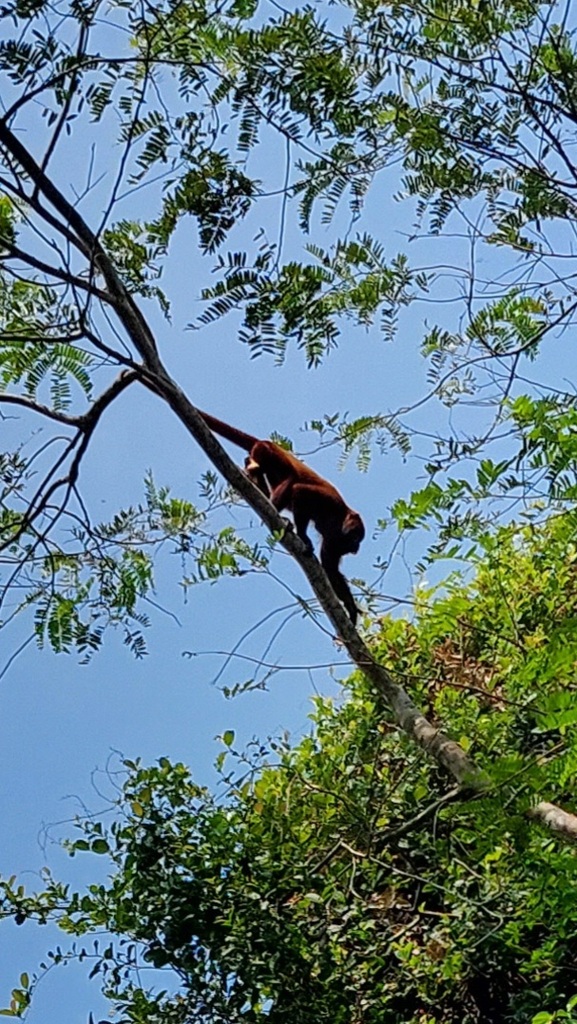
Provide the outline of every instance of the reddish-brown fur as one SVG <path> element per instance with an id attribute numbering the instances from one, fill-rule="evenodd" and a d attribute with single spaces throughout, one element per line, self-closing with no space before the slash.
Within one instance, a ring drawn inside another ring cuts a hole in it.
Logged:
<path id="1" fill-rule="evenodd" d="M 339 569 L 340 559 L 344 554 L 357 552 L 365 534 L 365 529 L 360 515 L 348 507 L 335 487 L 290 453 L 273 442 L 261 440 L 225 423 L 206 413 L 200 413 L 210 429 L 250 453 L 245 462 L 245 470 L 250 479 L 267 495 L 277 511 L 290 510 L 293 516 L 296 531 L 312 555 L 313 547 L 307 532 L 309 522 L 313 523 L 322 539 L 320 559 L 335 592 L 346 608 L 353 624 L 357 621 L 357 609 L 349 585 Z"/>

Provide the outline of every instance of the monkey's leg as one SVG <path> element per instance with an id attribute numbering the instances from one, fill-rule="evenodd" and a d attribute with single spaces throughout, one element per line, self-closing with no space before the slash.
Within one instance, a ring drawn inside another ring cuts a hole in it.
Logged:
<path id="1" fill-rule="evenodd" d="M 345 607 L 354 626 L 356 622 L 358 614 L 358 609 L 355 602 L 347 580 L 340 571 L 339 566 L 340 557 L 333 552 L 329 543 L 323 539 L 320 555 L 320 559 L 335 593 Z"/>
<path id="2" fill-rule="evenodd" d="M 293 494 L 294 482 L 292 477 L 288 477 L 275 487 L 273 489 L 270 495 L 270 500 L 274 507 L 279 512 L 286 508 L 294 512 L 293 499 Z"/>

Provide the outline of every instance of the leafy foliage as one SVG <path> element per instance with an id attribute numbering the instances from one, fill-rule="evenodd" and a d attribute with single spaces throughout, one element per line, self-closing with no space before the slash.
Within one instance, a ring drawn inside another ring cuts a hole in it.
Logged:
<path id="1" fill-rule="evenodd" d="M 576 920 L 572 893 L 574 853 L 525 823 L 524 813 L 544 792 L 559 801 L 570 800 L 577 763 L 575 723 L 577 588 L 574 516 L 565 516 L 542 528 L 502 529 L 476 561 L 476 576 L 469 584 L 454 575 L 439 593 L 420 591 L 414 620 L 383 619 L 373 641 L 382 661 L 409 684 L 439 724 L 447 723 L 491 770 L 493 790 L 480 801 L 452 803 L 438 771 L 388 723 L 386 712 L 359 677 L 349 681 L 346 704 L 316 698 L 312 732 L 291 749 L 285 739 L 236 751 L 233 731 L 224 732 L 218 763 L 227 798 L 219 801 L 192 781 L 185 766 L 162 759 L 155 768 L 131 761 L 112 823 L 92 818 L 79 822 L 80 838 L 68 842 L 70 853 L 109 854 L 115 870 L 111 881 L 66 897 L 53 879 L 42 894 L 31 896 L 8 880 L 3 884 L 4 911 L 32 918 L 56 915 L 63 931 L 82 940 L 74 956 L 88 957 L 87 935 L 104 927 L 114 936 L 107 949 L 90 955 L 92 969 L 126 1021 L 186 1021 L 206 1016 L 215 1021 L 350 1020 L 404 1022 L 487 1022 L 544 1020 L 573 990 L 572 958 Z M 172 971 L 175 993 L 140 987 L 138 964 Z"/>
<path id="2" fill-rule="evenodd" d="M 205 512 L 186 500 L 173 497 L 167 487 L 158 488 L 150 475 L 146 481 L 146 501 L 141 505 L 118 511 L 110 522 L 93 525 L 71 513 L 68 541 L 60 544 L 38 543 L 38 527 L 33 527 L 11 507 L 19 495 L 26 466 L 16 454 L 0 463 L 6 482 L 4 493 L 0 492 L 0 526 L 15 581 L 21 575 L 26 581 L 27 593 L 21 609 L 35 608 L 34 629 L 39 647 L 47 643 L 56 654 L 76 650 L 86 661 L 101 646 L 105 633 L 111 629 L 120 629 L 125 643 L 138 658 L 144 656 L 147 650 L 143 631 L 150 625 L 146 607 L 154 595 L 154 561 L 168 542 L 181 567 L 180 585 L 185 588 L 226 575 L 239 576 L 250 570 L 267 571 L 268 557 L 258 546 L 246 543 L 228 526 L 212 536 L 205 531 L 206 513 L 223 501 L 224 491 L 211 479 L 204 482 Z"/>
<path id="3" fill-rule="evenodd" d="M 70 382 L 74 381 L 87 396 L 91 393 L 92 383 L 89 372 L 92 362 L 90 355 L 73 344 L 75 325 L 74 310 L 60 302 L 55 290 L 24 281 L 9 282 L 4 275 L 0 280 L 0 329 L 2 336 L 0 351 L 0 386 L 6 391 L 9 385 L 22 383 L 24 392 L 29 398 L 36 398 L 41 385 L 48 379 L 50 399 L 54 408 L 60 411 L 70 406 L 72 397 Z M 71 341 L 61 339 L 68 333 Z"/>

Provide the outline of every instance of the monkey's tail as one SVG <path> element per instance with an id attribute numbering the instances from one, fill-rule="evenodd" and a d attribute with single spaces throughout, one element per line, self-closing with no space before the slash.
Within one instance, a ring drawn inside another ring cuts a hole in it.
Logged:
<path id="1" fill-rule="evenodd" d="M 258 438 L 248 434 L 222 421 L 199 409 L 198 411 L 209 428 L 209 429 L 242 448 L 248 452 L 258 443 Z"/>

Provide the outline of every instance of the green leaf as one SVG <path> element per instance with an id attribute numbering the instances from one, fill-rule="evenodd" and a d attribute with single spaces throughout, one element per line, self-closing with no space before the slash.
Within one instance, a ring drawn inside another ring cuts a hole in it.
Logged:
<path id="1" fill-rule="evenodd" d="M 92 851 L 97 854 L 106 854 L 110 852 L 109 844 L 104 838 L 98 838 L 93 840 L 90 847 Z"/>

